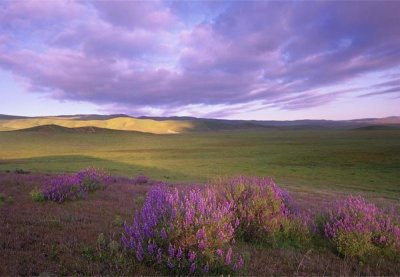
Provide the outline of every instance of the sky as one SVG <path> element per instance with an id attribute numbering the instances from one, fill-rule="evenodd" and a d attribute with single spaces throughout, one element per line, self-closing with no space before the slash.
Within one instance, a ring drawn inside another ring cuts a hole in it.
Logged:
<path id="1" fill-rule="evenodd" d="M 69 114 L 106 114 L 123 113 L 135 116 L 188 116 L 235 119 L 282 120 L 307 119 L 347 119 L 373 117 L 400 116 L 400 1 L 160 1 L 20 0 L 0 0 L 0 114 L 24 115 L 29 116 Z"/>

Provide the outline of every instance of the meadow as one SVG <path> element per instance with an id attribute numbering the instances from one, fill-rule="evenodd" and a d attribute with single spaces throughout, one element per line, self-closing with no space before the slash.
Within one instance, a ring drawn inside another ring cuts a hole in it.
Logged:
<path id="1" fill-rule="evenodd" d="M 218 177 L 244 174 L 259 176 L 269 176 L 282 186 L 291 190 L 364 193 L 373 196 L 400 199 L 400 130 L 342 130 L 338 129 L 282 130 L 246 130 L 184 133 L 173 135 L 159 135 L 130 132 L 101 131 L 96 133 L 74 132 L 0 132 L 0 170 L 12 170 L 19 168 L 30 171 L 43 172 L 72 172 L 91 166 L 105 169 L 114 174 L 129 176 L 143 174 L 155 179 L 177 182 L 203 182 Z"/>
<path id="2" fill-rule="evenodd" d="M 183 274 L 296 275 L 397 275 L 400 271 L 400 262 L 397 254 L 400 248 L 399 204 L 400 192 L 400 130 L 282 129 L 212 131 L 164 135 L 104 130 L 88 131 L 60 130 L 0 132 L 0 247 L 0 275 L 145 275 Z M 90 170 L 79 171 L 89 167 L 104 169 L 108 174 Z M 349 195 L 362 195 L 368 202 L 358 198 L 348 198 Z M 227 179 L 237 175 L 258 176 L 254 178 L 238 177 Z"/>

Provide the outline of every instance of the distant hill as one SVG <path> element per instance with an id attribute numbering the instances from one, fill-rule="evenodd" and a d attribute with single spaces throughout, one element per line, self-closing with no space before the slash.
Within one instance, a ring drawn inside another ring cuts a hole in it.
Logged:
<path id="1" fill-rule="evenodd" d="M 333 120 L 305 120 L 283 121 L 253 120 L 237 120 L 215 119 L 188 117 L 132 117 L 124 114 L 106 115 L 98 115 L 94 114 L 84 115 L 68 115 L 37 117 L 26 117 L 6 115 L 0 115 L 0 131 L 11 131 L 24 129 L 26 131 L 57 132 L 97 132 L 109 130 L 133 131 L 160 134 L 173 134 L 187 132 L 192 132 L 259 129 L 263 130 L 270 129 L 333 129 L 378 130 L 396 129 L 400 127 L 400 117 L 374 118 L 335 121 Z"/>
<path id="2" fill-rule="evenodd" d="M 393 117 L 379 118 L 371 118 L 361 119 L 352 120 L 350 121 L 360 123 L 367 124 L 373 124 L 380 125 L 384 124 L 388 125 L 399 124 L 400 126 L 400 116 L 391 116 Z"/>
<path id="3" fill-rule="evenodd" d="M 394 125 L 370 125 L 362 127 L 356 128 L 354 129 L 357 130 L 387 130 L 400 129 L 400 125 L 396 124 L 392 124 Z"/>
<path id="4" fill-rule="evenodd" d="M 14 130 L 17 132 L 31 132 L 52 133 L 101 133 L 120 132 L 126 132 L 122 130 L 117 130 L 102 128 L 90 126 L 82 127 L 70 128 L 52 124 L 48 125 L 42 125 L 29 128 Z"/>
<path id="5" fill-rule="evenodd" d="M 18 116 L 8 115 L 0 114 L 0 120 L 7 120 L 14 119 L 18 119 L 27 118 L 22 116 Z"/>
<path id="6" fill-rule="evenodd" d="M 4 120 L 0 120 L 0 131 L 8 131 L 31 128 L 46 125 L 55 125 L 69 128 L 90 127 L 94 127 L 113 130 L 134 131 L 161 134 L 169 134 L 180 133 L 193 128 L 193 123 L 189 122 L 174 121 L 168 120 L 162 122 L 148 119 L 139 119 L 128 117 L 116 117 L 109 119 L 97 120 L 85 119 L 83 120 L 76 117 L 78 116 L 71 116 L 69 117 L 64 116 L 60 117 L 44 117 L 28 118 Z"/>

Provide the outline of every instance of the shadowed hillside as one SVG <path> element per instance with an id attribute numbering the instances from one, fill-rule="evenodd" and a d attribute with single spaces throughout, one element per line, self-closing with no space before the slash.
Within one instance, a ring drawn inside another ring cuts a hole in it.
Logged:
<path id="1" fill-rule="evenodd" d="M 58 125 L 51 124 L 49 125 L 42 125 L 24 129 L 19 129 L 14 131 L 19 132 L 36 132 L 49 133 L 53 132 L 58 133 L 104 133 L 123 132 L 128 132 L 123 130 L 118 130 L 103 128 L 95 127 L 91 126 L 79 127 L 72 128 L 60 126 Z M 138 132 L 136 131 L 128 131 L 131 132 Z"/>

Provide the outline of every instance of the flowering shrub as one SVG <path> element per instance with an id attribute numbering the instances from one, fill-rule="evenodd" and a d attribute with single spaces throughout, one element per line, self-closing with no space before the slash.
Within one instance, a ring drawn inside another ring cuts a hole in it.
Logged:
<path id="1" fill-rule="evenodd" d="M 294 246 L 299 246 L 309 240 L 309 230 L 307 224 L 310 220 L 300 216 L 294 208 L 287 192 L 276 186 L 272 179 L 268 178 L 248 177 L 241 176 L 232 179 L 224 180 L 218 184 L 222 192 L 222 197 L 234 203 L 234 212 L 240 223 L 236 232 L 237 236 L 247 241 L 263 241 L 267 243 L 276 245 L 278 243 L 290 244 Z"/>
<path id="2" fill-rule="evenodd" d="M 132 225 L 125 225 L 125 233 L 123 237 L 123 245 L 134 252 L 138 261 L 155 264 L 176 274 L 205 274 L 211 272 L 230 272 L 239 270 L 243 265 L 242 257 L 234 254 L 232 249 L 235 227 L 239 222 L 235 219 L 233 211 L 233 201 L 219 199 L 218 194 L 214 188 L 208 186 L 204 187 L 193 187 L 179 191 L 175 189 L 168 188 L 165 184 L 160 184 L 151 189 L 141 210 L 135 215 Z"/>
<path id="3" fill-rule="evenodd" d="M 72 200 L 80 198 L 86 198 L 89 192 L 92 192 L 96 190 L 105 188 L 106 184 L 110 183 L 112 179 L 108 174 L 102 171 L 98 170 L 94 168 L 88 168 L 77 173 L 68 175 L 67 174 L 61 175 L 56 176 L 52 178 L 46 183 L 41 191 L 43 195 L 45 200 L 49 200 L 57 202 L 62 202 L 68 199 Z"/>
<path id="4" fill-rule="evenodd" d="M 389 216 L 385 214 L 373 204 L 368 203 L 361 197 L 350 197 L 336 203 L 335 207 L 326 215 L 324 227 L 324 235 L 334 243 L 338 252 L 345 256 L 354 257 L 362 259 L 369 255 L 374 254 L 383 249 L 393 253 L 400 253 L 400 226 L 392 220 Z"/>

